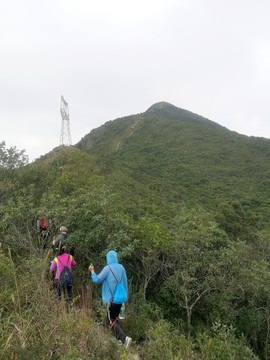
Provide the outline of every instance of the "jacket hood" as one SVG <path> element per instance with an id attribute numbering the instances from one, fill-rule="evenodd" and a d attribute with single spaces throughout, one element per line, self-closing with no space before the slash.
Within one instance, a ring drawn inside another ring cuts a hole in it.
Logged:
<path id="1" fill-rule="evenodd" d="M 109 265 L 110 265 L 114 263 L 118 263 L 117 253 L 114 251 L 109 251 L 106 256 L 108 266 Z"/>

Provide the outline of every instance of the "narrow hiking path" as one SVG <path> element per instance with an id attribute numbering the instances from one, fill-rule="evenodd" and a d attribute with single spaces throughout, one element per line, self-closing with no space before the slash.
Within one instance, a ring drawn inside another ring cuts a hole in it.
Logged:
<path id="1" fill-rule="evenodd" d="M 134 122 L 134 123 L 130 125 L 124 130 L 123 131 L 117 139 L 117 143 L 115 147 L 116 152 L 120 147 L 121 145 L 121 141 L 122 143 L 124 139 L 129 137 L 132 136 L 132 135 L 138 126 L 139 124 L 143 119 L 142 115 L 141 117 L 140 115 Z"/>

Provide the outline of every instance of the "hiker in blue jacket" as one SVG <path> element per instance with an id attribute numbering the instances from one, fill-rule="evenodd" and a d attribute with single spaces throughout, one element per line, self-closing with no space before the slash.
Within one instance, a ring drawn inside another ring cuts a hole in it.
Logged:
<path id="1" fill-rule="evenodd" d="M 90 265 L 88 269 L 91 273 L 92 281 L 96 283 L 103 283 L 102 288 L 102 295 L 103 303 L 108 304 L 108 316 L 110 323 L 111 328 L 114 330 L 114 334 L 117 340 L 119 340 L 128 348 L 133 340 L 130 337 L 126 336 L 118 321 L 118 318 L 122 304 L 114 303 L 113 300 L 116 288 L 118 283 L 122 283 L 127 294 L 128 290 L 127 279 L 125 268 L 120 264 L 118 263 L 117 254 L 115 251 L 109 251 L 106 256 L 107 262 L 108 265 L 103 268 L 101 272 L 97 275 L 94 270 L 94 266 Z"/>

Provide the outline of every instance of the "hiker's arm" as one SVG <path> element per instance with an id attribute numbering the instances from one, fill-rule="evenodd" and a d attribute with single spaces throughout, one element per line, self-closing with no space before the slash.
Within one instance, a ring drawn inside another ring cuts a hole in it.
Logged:
<path id="1" fill-rule="evenodd" d="M 71 267 L 72 266 L 76 266 L 76 263 L 72 255 Z"/>
<path id="2" fill-rule="evenodd" d="M 107 266 L 103 268 L 103 269 L 98 275 L 94 272 L 93 271 L 91 276 L 92 277 L 92 281 L 96 283 L 100 283 L 104 281 L 106 279 L 108 272 L 108 268 Z"/>
<path id="3" fill-rule="evenodd" d="M 54 246 L 58 245 L 58 244 L 62 239 L 62 238 L 59 234 L 53 241 L 53 245 L 56 245 Z"/>
<path id="4" fill-rule="evenodd" d="M 52 272 L 56 270 L 56 263 L 54 259 L 50 267 L 50 271 L 52 271 Z"/>

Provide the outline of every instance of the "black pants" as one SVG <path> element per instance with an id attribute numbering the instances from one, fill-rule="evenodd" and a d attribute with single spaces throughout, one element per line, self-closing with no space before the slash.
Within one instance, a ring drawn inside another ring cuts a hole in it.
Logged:
<path id="1" fill-rule="evenodd" d="M 61 291 L 64 296 L 65 301 L 67 302 L 71 302 L 73 297 L 72 290 L 72 286 L 68 286 L 64 287 L 61 287 Z"/>
<path id="2" fill-rule="evenodd" d="M 67 303 L 72 301 L 73 296 L 72 291 L 72 286 L 62 287 L 57 279 L 54 279 L 53 284 L 54 289 L 58 296 L 59 300 L 61 300 L 61 296 L 63 295 L 65 300 Z"/>
<path id="3" fill-rule="evenodd" d="M 108 311 L 108 317 L 110 322 L 110 326 L 111 326 L 114 332 L 114 334 L 117 340 L 121 340 L 124 344 L 126 337 L 126 336 L 123 330 L 119 324 L 118 319 L 118 318 L 122 304 L 118 304 L 110 303 L 110 305 Z"/>

